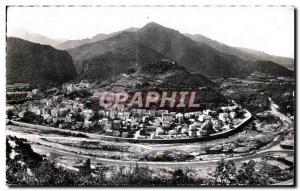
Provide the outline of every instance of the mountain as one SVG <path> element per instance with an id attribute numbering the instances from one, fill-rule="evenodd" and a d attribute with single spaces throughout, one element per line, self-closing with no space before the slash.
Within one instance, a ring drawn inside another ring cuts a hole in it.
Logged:
<path id="1" fill-rule="evenodd" d="M 189 85 L 193 86 L 212 87 L 214 87 L 218 85 L 216 84 L 204 76 L 202 75 L 197 75 L 190 72 L 185 69 L 184 67 L 180 66 L 174 61 L 170 59 L 162 58 L 164 59 L 162 59 L 158 61 L 143 65 L 137 72 L 140 76 L 145 76 L 151 79 L 157 80 L 161 82 L 162 83 L 158 85 L 171 86 Z"/>
<path id="2" fill-rule="evenodd" d="M 112 77 L 124 74 L 134 74 L 133 83 L 137 81 L 141 78 L 148 79 L 143 81 L 154 81 L 158 80 L 162 84 L 185 84 L 209 87 L 212 87 L 216 85 L 204 76 L 192 74 L 183 67 L 178 65 L 175 61 L 161 54 L 146 46 L 142 43 L 136 40 L 136 33 L 125 31 L 110 38 L 92 43 L 86 44 L 76 48 L 68 50 L 68 51 L 73 57 L 75 65 L 79 74 L 79 78 L 100 81 L 104 81 Z M 127 78 L 125 85 L 131 84 L 130 83 Z"/>
<path id="3" fill-rule="evenodd" d="M 204 42 L 200 43 L 192 40 L 179 32 L 175 30 L 164 27 L 156 23 L 149 23 L 142 28 L 133 32 L 124 31 L 104 40 L 86 44 L 67 50 L 69 52 L 73 59 L 78 72 L 81 73 L 85 66 L 89 66 L 92 60 L 98 60 L 93 63 L 98 63 L 102 62 L 107 63 L 103 69 L 114 67 L 110 70 L 117 71 L 127 64 L 126 68 L 133 63 L 141 64 L 153 62 L 155 55 L 159 54 L 158 59 L 162 57 L 171 59 L 177 62 L 179 66 L 184 67 L 187 71 L 198 74 L 202 74 L 206 76 L 215 76 L 230 77 L 244 75 L 250 75 L 253 71 L 251 65 L 256 66 L 255 62 L 246 61 L 236 56 L 223 53 L 215 49 Z M 289 73 L 285 71 L 281 74 L 280 71 L 270 70 L 275 73 L 269 73 L 272 75 L 285 75 Z M 276 66 L 279 64 L 270 61 L 269 66 L 279 70 L 283 68 Z M 148 52 L 154 52 L 157 54 L 148 54 Z M 119 66 L 121 62 L 123 66 Z"/>
<path id="4" fill-rule="evenodd" d="M 137 38 L 138 40 L 154 50 L 177 61 L 179 65 L 181 65 L 188 69 L 189 71 L 206 75 L 223 76 L 232 76 L 237 74 L 236 71 L 243 63 L 243 60 L 235 56 L 225 54 L 217 51 L 208 45 L 204 43 L 198 43 L 185 36 L 179 32 L 175 30 L 164 27 L 156 23 L 150 23 L 141 28 L 137 33 Z"/>
<path id="5" fill-rule="evenodd" d="M 203 74 L 209 76 L 232 76 L 247 75 L 253 72 L 252 68 L 257 67 L 257 63 L 266 63 L 264 62 L 259 62 L 247 61 L 231 53 L 224 53 L 209 45 L 211 44 L 208 40 L 201 42 L 196 42 L 175 30 L 167 28 L 156 23 L 149 23 L 137 31 L 137 39 L 145 45 L 162 54 L 177 61 L 181 65 L 188 69 L 189 71 Z M 284 76 L 293 74 L 293 72 L 287 70 L 274 62 L 268 62 L 268 64 L 258 68 L 259 72 L 265 72 L 266 66 L 270 67 L 269 75 L 282 75 Z"/>
<path id="6" fill-rule="evenodd" d="M 91 39 L 87 38 L 86 39 L 74 40 L 69 40 L 64 42 L 57 45 L 56 46 L 57 49 L 64 50 L 74 48 L 82 45 L 85 44 L 93 42 Z"/>
<path id="7" fill-rule="evenodd" d="M 290 58 L 271 55 L 265 53 L 261 51 L 259 51 L 238 47 L 232 47 L 206 37 L 200 34 L 190 35 L 192 34 L 184 34 L 184 35 L 197 42 L 201 43 L 205 43 L 207 44 L 218 51 L 223 53 L 236 56 L 244 60 L 249 61 L 266 60 L 274 62 L 279 64 L 289 69 L 294 70 L 294 59 Z"/>
<path id="8" fill-rule="evenodd" d="M 104 40 L 120 33 L 125 31 L 130 32 L 134 32 L 138 29 L 136 28 L 130 28 L 120 31 L 108 34 L 100 33 L 91 38 L 92 39 L 88 38 L 79 40 L 69 40 L 65 42 L 61 43 L 56 46 L 57 49 L 65 50 L 74 48 L 88 43 L 92 43 L 97 41 Z"/>
<path id="9" fill-rule="evenodd" d="M 86 44 L 72 49 L 66 50 L 72 55 L 76 68 L 79 69 L 83 60 L 95 56 L 101 55 L 105 52 L 108 52 L 115 48 L 121 44 L 131 43 L 136 40 L 138 44 L 142 44 L 166 57 L 177 61 L 179 65 L 184 66 L 188 71 L 205 74 L 206 75 L 223 75 L 229 76 L 234 75 L 235 67 L 244 61 L 234 56 L 222 54 L 205 44 L 201 45 L 176 31 L 172 29 L 169 29 L 155 23 L 150 23 L 145 26 L 136 32 L 122 32 L 112 37 L 105 40 Z M 125 33 L 130 34 L 131 38 L 129 41 L 121 38 L 126 37 Z M 139 50 L 136 46 L 135 52 L 139 53 Z M 118 40 L 114 40 L 115 36 Z"/>
<path id="10" fill-rule="evenodd" d="M 166 66 L 168 62 L 161 60 L 169 60 L 167 57 L 153 50 L 141 43 L 135 40 L 136 38 L 135 33 L 125 31 L 105 40 L 84 45 L 74 49 L 68 50 L 75 60 L 75 65 L 80 75 L 80 78 L 85 79 L 104 80 L 110 77 L 123 73 L 130 73 L 138 71 L 144 74 L 160 74 L 159 69 L 165 69 L 166 72 L 172 69 Z M 207 83 L 213 83 L 205 77 L 199 81 L 204 81 Z M 176 70 L 185 71 L 184 73 L 186 73 L 185 69 L 181 67 Z"/>
<path id="11" fill-rule="evenodd" d="M 46 36 L 34 33 L 32 33 L 25 31 L 16 31 L 18 32 L 13 32 L 7 36 L 12 37 L 14 37 L 22 39 L 36 43 L 47 45 L 50 45 L 54 47 L 59 44 L 63 42 L 65 40 L 59 39 L 53 39 Z"/>
<path id="12" fill-rule="evenodd" d="M 149 63 L 160 60 L 165 57 L 142 44 L 134 40 L 135 36 L 131 33 L 125 32 L 106 40 L 93 43 L 82 46 L 81 45 L 81 49 L 77 49 L 73 51 L 69 51 L 71 55 L 73 55 L 77 69 L 81 75 L 82 78 L 95 79 L 105 79 L 118 74 L 123 73 L 128 73 L 136 70 L 140 67 Z"/>
<path id="13" fill-rule="evenodd" d="M 136 52 L 137 48 L 142 50 L 146 50 L 152 51 L 152 50 L 135 41 L 135 37 L 134 33 L 127 32 L 123 32 L 110 38 L 104 40 L 86 44 L 80 46 L 72 49 L 67 50 L 73 58 L 75 67 L 79 73 L 82 73 L 85 65 L 91 65 L 93 60 L 99 60 L 105 58 L 107 65 L 114 65 L 114 59 L 120 62 L 121 57 L 126 58 L 133 59 L 135 63 L 138 56 Z M 161 57 L 157 52 L 152 58 L 158 57 L 157 60 Z M 151 57 L 152 54 L 147 54 Z M 105 68 L 100 69 L 105 71 Z M 115 58 L 112 56 L 116 56 Z M 111 63 L 107 62 L 111 61 Z"/>
<path id="14" fill-rule="evenodd" d="M 22 39 L 10 37 L 7 40 L 7 55 L 6 70 L 7 82 L 8 84 L 17 83 L 29 83 L 35 85 L 45 84 L 50 83 L 56 83 L 60 84 L 67 81 L 74 79 L 76 76 L 76 70 L 73 64 L 72 58 L 66 51 L 58 50 L 48 45 L 43 45 L 31 42 Z"/>
<path id="15" fill-rule="evenodd" d="M 100 85 L 101 87 L 109 85 L 109 87 L 125 87 L 128 92 L 135 91 L 147 92 L 151 91 L 160 92 L 167 92 L 170 94 L 175 91 L 196 92 L 195 101 L 196 103 L 200 103 L 200 108 L 204 109 L 210 108 L 214 108 L 221 104 L 227 103 L 226 98 L 215 88 L 216 84 L 207 78 L 201 75 L 193 74 L 187 71 L 184 67 L 180 66 L 174 61 L 170 59 L 162 58 L 164 59 L 159 60 L 143 65 L 136 70 L 131 73 L 117 75 L 113 77 L 101 82 Z M 186 112 L 199 109 L 199 108 L 169 108 L 173 111 L 181 112 L 186 111 Z"/>

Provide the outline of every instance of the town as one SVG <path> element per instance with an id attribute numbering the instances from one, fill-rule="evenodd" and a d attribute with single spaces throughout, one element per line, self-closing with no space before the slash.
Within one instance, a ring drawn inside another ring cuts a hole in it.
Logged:
<path id="1" fill-rule="evenodd" d="M 65 129 L 94 133 L 107 136 L 138 139 L 173 139 L 203 137 L 217 133 L 221 133 L 233 129 L 245 119 L 248 113 L 232 100 L 227 106 L 219 107 L 215 110 L 206 109 L 206 110 L 190 112 L 176 112 L 163 109 L 141 108 L 136 108 L 124 107 L 124 105 L 119 105 L 120 107 L 107 108 L 103 107 L 98 108 L 94 108 L 88 98 L 84 98 L 76 97 L 70 98 L 63 93 L 59 95 L 56 93 L 48 97 L 36 100 L 32 100 L 18 105 L 12 105 L 7 107 L 7 118 L 12 120 L 42 125 Z M 86 82 L 80 82 L 79 84 L 66 86 L 65 91 L 69 93 L 84 89 L 90 85 Z M 34 90 L 35 95 L 39 90 Z"/>

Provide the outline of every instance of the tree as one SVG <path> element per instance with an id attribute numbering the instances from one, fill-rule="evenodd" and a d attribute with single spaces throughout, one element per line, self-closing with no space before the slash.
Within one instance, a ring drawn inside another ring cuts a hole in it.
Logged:
<path id="1" fill-rule="evenodd" d="M 246 162 L 244 163 L 243 164 L 241 168 L 238 173 L 238 178 L 240 183 L 243 184 L 253 184 L 254 180 L 254 176 L 255 168 L 254 170 L 255 162 L 252 160 L 247 163 Z"/>
<path id="2" fill-rule="evenodd" d="M 12 119 L 12 118 L 14 114 L 15 113 L 11 110 L 9 110 L 6 112 L 7 118 L 8 119 Z"/>
<path id="3" fill-rule="evenodd" d="M 179 169 L 175 170 L 172 174 L 172 184 L 175 185 L 182 185 L 187 184 L 189 179 L 186 173 L 184 173 L 182 169 Z"/>
<path id="4" fill-rule="evenodd" d="M 87 159 L 84 164 L 82 168 L 81 167 L 80 172 L 83 176 L 87 176 L 91 174 L 91 164 L 90 159 Z"/>
<path id="5" fill-rule="evenodd" d="M 237 178 L 236 167 L 233 161 L 229 160 L 230 161 L 224 161 L 226 160 L 222 159 L 217 163 L 217 165 L 215 173 L 215 184 L 222 185 L 229 185 L 236 184 L 237 182 Z"/>
<path id="6" fill-rule="evenodd" d="M 6 139 L 6 160 L 7 162 L 10 158 L 10 156 L 12 149 L 11 145 L 9 143 L 8 139 Z"/>
<path id="7" fill-rule="evenodd" d="M 243 163 L 242 167 L 241 168 L 238 173 L 238 179 L 240 184 L 253 185 L 258 185 L 262 184 L 263 185 L 267 183 L 267 179 L 263 176 L 263 173 L 260 173 L 256 171 L 254 167 L 255 167 L 256 164 L 254 160 L 250 160 L 247 164 L 247 162 Z"/>
<path id="8" fill-rule="evenodd" d="M 35 180 L 34 184 L 38 185 L 51 186 L 55 184 L 55 180 L 57 172 L 56 173 L 56 169 L 54 165 L 54 164 L 47 161 L 42 163 L 41 164 L 41 165 L 36 168 L 33 169 L 33 172 L 35 176 Z"/>

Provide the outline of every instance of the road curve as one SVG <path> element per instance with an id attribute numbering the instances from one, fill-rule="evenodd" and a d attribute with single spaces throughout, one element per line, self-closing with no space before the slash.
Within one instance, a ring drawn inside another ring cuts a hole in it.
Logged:
<path id="1" fill-rule="evenodd" d="M 67 156 L 71 156 L 75 158 L 89 158 L 95 161 L 95 162 L 99 162 L 105 164 L 113 165 L 117 165 L 132 166 L 138 164 L 139 166 L 156 167 L 175 167 L 179 168 L 194 167 L 198 167 L 203 165 L 207 166 L 214 165 L 219 161 L 219 159 L 213 160 L 196 161 L 184 162 L 160 162 L 154 161 L 156 162 L 146 161 L 131 161 L 112 159 L 103 158 L 86 155 L 79 154 L 66 151 L 62 150 L 55 149 L 50 147 L 40 145 L 32 144 L 33 148 L 37 148 L 46 151 Z M 232 160 L 236 162 L 246 161 L 260 157 L 266 156 L 272 154 L 279 154 L 277 153 L 286 154 L 293 154 L 294 152 L 290 150 L 280 151 L 282 150 L 278 151 L 269 151 L 243 156 L 226 158 L 225 160 Z"/>

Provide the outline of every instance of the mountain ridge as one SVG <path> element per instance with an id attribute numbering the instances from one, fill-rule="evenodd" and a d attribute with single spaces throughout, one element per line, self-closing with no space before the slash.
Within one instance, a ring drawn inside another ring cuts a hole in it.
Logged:
<path id="1" fill-rule="evenodd" d="M 72 58 L 66 51 L 58 50 L 49 45 L 44 45 L 28 41 L 18 38 L 9 37 L 7 40 L 7 47 L 6 78 L 8 84 L 19 83 L 29 83 L 33 85 L 42 85 L 50 83 L 55 83 L 60 84 L 71 80 L 76 77 L 77 73 L 73 64 Z"/>
<path id="2" fill-rule="evenodd" d="M 244 75 L 249 75 L 252 71 L 251 64 L 256 65 L 252 62 L 246 61 L 236 56 L 223 53 L 215 49 L 204 42 L 199 43 L 187 37 L 176 30 L 168 28 L 153 22 L 151 22 L 134 32 L 130 32 L 124 31 L 104 40 L 86 44 L 67 50 L 73 57 L 76 68 L 80 68 L 83 60 L 87 60 L 92 57 L 99 56 L 105 53 L 118 49 L 118 46 L 123 46 L 134 41 L 140 43 L 166 57 L 174 60 L 181 66 L 185 67 L 188 71 L 205 75 L 206 76 L 217 76 L 230 77 Z M 268 64 L 269 66 L 280 70 L 284 70 L 282 74 L 285 75 L 292 75 L 292 72 L 285 71 L 285 69 L 272 65 L 276 65 L 278 64 L 273 62 Z M 274 69 L 272 75 L 281 75 L 280 72 Z M 138 54 L 138 48 L 136 48 L 136 54 Z M 246 62 L 247 67 L 243 66 Z"/>
<path id="3" fill-rule="evenodd" d="M 234 47 L 211 39 L 201 34 L 191 34 L 185 33 L 181 34 L 196 42 L 203 45 L 204 43 L 218 51 L 224 54 L 234 56 L 246 61 L 250 61 L 267 60 L 281 65 L 291 70 L 294 70 L 294 59 L 286 57 L 271 55 L 264 52 L 242 47 Z M 91 43 L 106 39 L 125 31 L 130 32 L 136 32 L 140 29 L 131 27 L 126 29 L 111 33 L 108 34 L 102 33 L 97 34 L 91 38 L 88 38 L 76 40 L 68 40 L 61 43 L 57 40 L 51 39 L 56 41 L 52 43 L 50 39 L 48 43 L 46 41 L 34 40 L 34 38 L 30 38 L 30 33 L 28 33 L 27 37 L 20 37 L 33 42 L 37 42 L 43 44 L 48 44 L 56 48 L 61 50 L 65 50 L 75 48 L 85 44 Z M 154 22 L 151 22 L 147 24 L 142 28 L 153 27 L 168 28 Z M 180 33 L 178 30 L 171 29 L 178 33 Z M 41 35 L 45 38 L 49 38 L 45 36 Z M 33 35 L 37 36 L 34 33 Z"/>
<path id="4" fill-rule="evenodd" d="M 80 39 L 76 40 L 69 40 L 64 42 L 57 45 L 56 48 L 63 50 L 65 50 L 75 48 L 82 45 L 89 43 L 98 42 L 96 41 L 104 40 L 122 32 L 126 31 L 130 32 L 135 31 L 138 29 L 136 28 L 132 27 L 123 30 L 107 34 L 103 33 L 101 33 L 97 34 L 91 38 Z"/>
<path id="5" fill-rule="evenodd" d="M 244 60 L 249 61 L 268 60 L 274 62 L 283 66 L 291 70 L 294 70 L 294 60 L 291 58 L 279 56 L 271 55 L 266 53 L 262 51 L 254 50 L 246 48 L 240 47 L 233 47 L 209 38 L 205 36 L 200 34 L 196 34 L 192 35 L 192 34 L 185 33 L 184 35 L 199 43 L 205 43 L 209 45 L 215 49 L 223 53 L 227 54 L 234 55 Z"/>
<path id="6" fill-rule="evenodd" d="M 200 73 L 206 75 L 218 75 L 231 76 L 235 74 L 234 69 L 244 61 L 237 57 L 229 55 L 224 54 L 216 51 L 205 43 L 200 44 L 183 35 L 179 31 L 172 29 L 167 28 L 155 23 L 151 23 L 146 25 L 137 32 L 138 40 L 142 42 L 149 47 L 177 61 L 181 65 L 185 67 L 190 71 Z"/>

